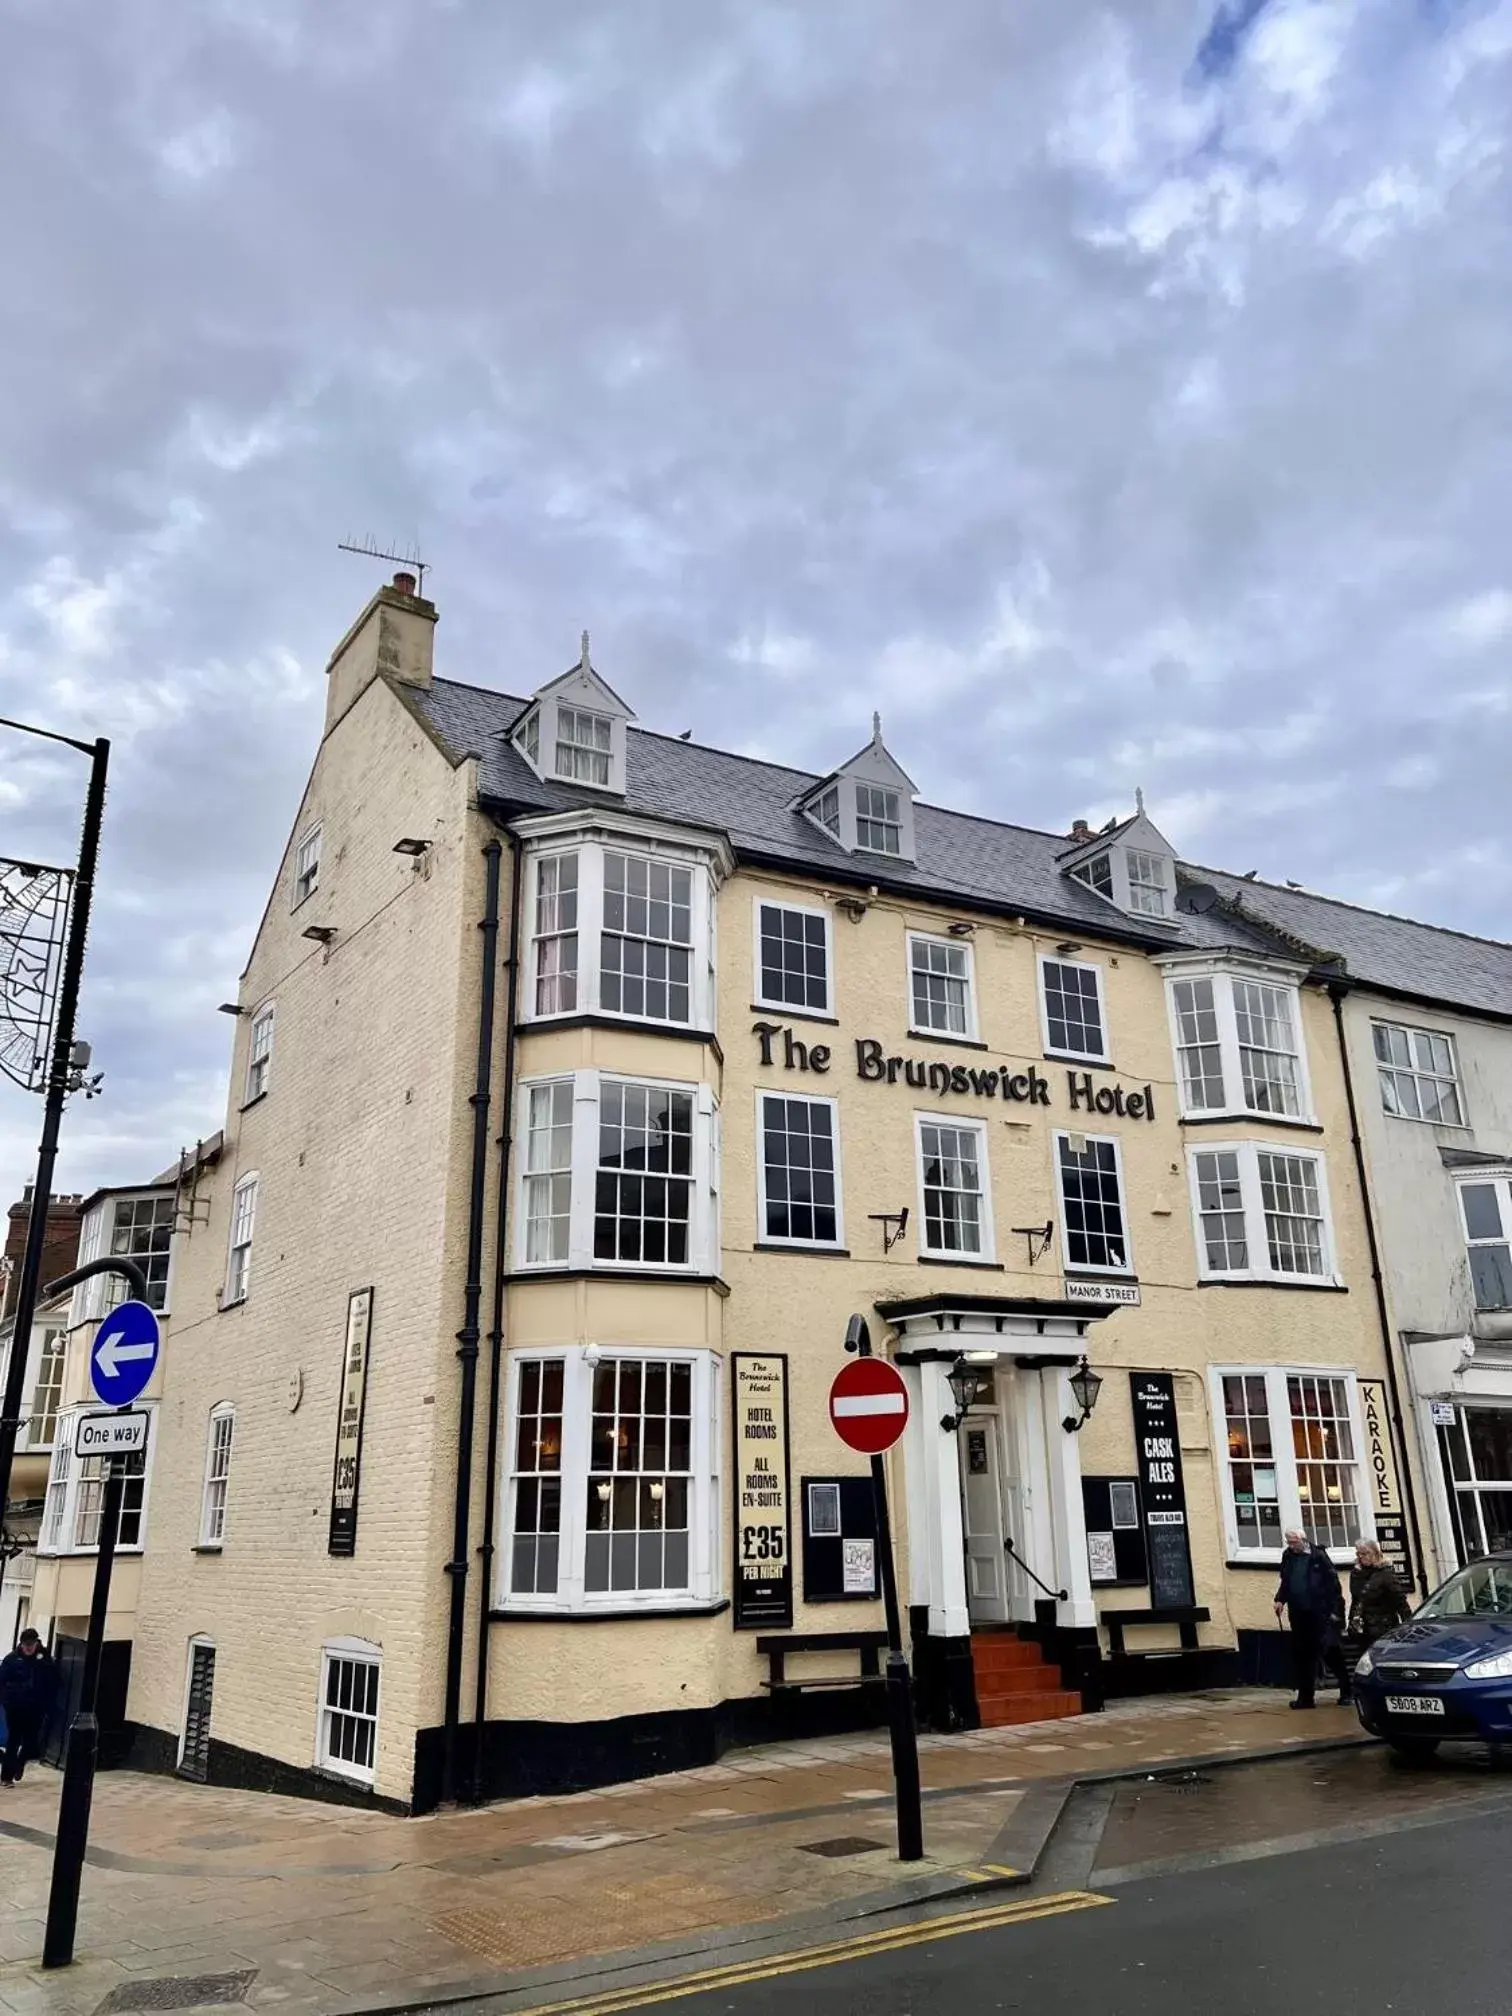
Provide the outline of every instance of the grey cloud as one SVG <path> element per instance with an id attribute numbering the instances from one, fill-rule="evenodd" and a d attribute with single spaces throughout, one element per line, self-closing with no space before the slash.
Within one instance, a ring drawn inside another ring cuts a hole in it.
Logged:
<path id="1" fill-rule="evenodd" d="M 459 0 L 210 0 L 190 10 L 151 0 L 0 0 L 12 61 L 0 77 L 1 215 L 0 710 L 119 741 L 85 1017 L 108 1071 L 109 1097 L 70 1117 L 65 1181 L 130 1177 L 216 1122 L 227 1031 L 212 1009 L 232 988 L 319 732 L 322 665 L 375 573 L 333 550 L 352 531 L 423 542 L 442 616 L 438 651 L 449 675 L 521 689 L 569 662 L 585 622 L 602 665 L 647 722 L 821 766 L 856 746 L 874 705 L 928 797 L 1051 827 L 1125 808 L 1137 782 L 1177 842 L 1196 855 L 1496 933 L 1512 886 L 1500 817 L 1509 618 L 1505 214 L 1512 7 L 1487 1 L 1367 11 L 1341 0 L 1138 0 L 1034 10 L 837 0 L 823 8 L 722 0 L 466 5 Z M 76 777 L 8 750 L 0 757 L 0 845 L 72 846 Z M 38 1116 L 0 1093 L 0 1188 L 20 1182 Z"/>

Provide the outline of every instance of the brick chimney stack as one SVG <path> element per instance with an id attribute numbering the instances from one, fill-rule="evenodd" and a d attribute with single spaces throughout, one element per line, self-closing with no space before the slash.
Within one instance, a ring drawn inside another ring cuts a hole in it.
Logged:
<path id="1" fill-rule="evenodd" d="M 1082 844 L 1091 841 L 1094 836 L 1092 831 L 1084 818 L 1078 818 L 1074 822 L 1068 837 L 1073 843 Z"/>
<path id="2" fill-rule="evenodd" d="M 392 584 L 380 588 L 335 650 L 328 665 L 326 731 L 330 731 L 378 675 L 422 690 L 432 684 L 434 631 L 437 620 L 435 604 L 417 594 L 417 577 L 406 569 L 395 573 Z"/>
<path id="3" fill-rule="evenodd" d="M 71 1269 L 77 1259 L 83 1199 L 82 1194 L 54 1195 L 50 1200 L 43 1252 L 41 1279 L 44 1283 Z M 9 1317 L 19 1286 L 19 1279 L 26 1245 L 33 1187 L 27 1184 L 21 1200 L 10 1207 L 3 1256 L 10 1264 L 0 1280 L 0 1322 Z"/>

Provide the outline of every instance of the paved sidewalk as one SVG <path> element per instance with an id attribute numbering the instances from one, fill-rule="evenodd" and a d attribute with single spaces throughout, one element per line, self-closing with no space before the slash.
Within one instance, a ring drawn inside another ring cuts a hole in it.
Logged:
<path id="1" fill-rule="evenodd" d="M 895 1860 L 886 1733 L 734 1752 L 716 1766 L 588 1793 L 408 1819 L 120 1772 L 98 1780 L 75 1967 L 44 1975 L 40 1954 L 59 1779 L 37 1770 L 0 1805 L 0 2010 L 64 2016 L 169 2005 L 146 1987 L 167 1977 L 240 1974 L 247 2006 L 322 2016 L 516 1984 L 539 1969 L 544 1983 L 597 1956 L 665 1944 L 668 1955 L 717 1939 L 721 1929 L 820 1923 L 1028 1873 L 1071 1779 L 1201 1758 L 1214 1760 L 1360 1736 L 1352 1711 L 1329 1708 L 1298 1718 L 1274 1690 L 1241 1690 L 1116 1704 L 1099 1716 L 921 1740 L 927 1861 L 906 1867 Z"/>

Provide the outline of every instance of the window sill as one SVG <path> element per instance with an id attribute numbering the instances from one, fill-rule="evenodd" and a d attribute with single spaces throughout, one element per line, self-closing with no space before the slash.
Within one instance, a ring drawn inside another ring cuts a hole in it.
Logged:
<path id="1" fill-rule="evenodd" d="M 809 1022 L 839 1028 L 839 1017 L 815 1010 L 797 1007 L 789 1004 L 756 1001 L 751 1004 L 752 1012 L 764 1015 L 780 1015 L 789 1020 Z"/>
<path id="2" fill-rule="evenodd" d="M 847 1247 L 776 1240 L 757 1240 L 750 1249 L 754 1252 L 776 1252 L 826 1258 L 851 1258 L 850 1251 Z"/>
<path id="3" fill-rule="evenodd" d="M 730 1598 L 711 1602 L 675 1602 L 662 1605 L 650 1604 L 611 1608 L 578 1607 L 547 1610 L 498 1606 L 489 1609 L 489 1620 L 496 1623 L 530 1622 L 549 1623 L 623 1622 L 635 1619 L 672 1618 L 709 1618 L 721 1615 L 730 1608 Z"/>
<path id="4" fill-rule="evenodd" d="M 922 1041 L 986 1052 L 990 1047 L 985 1041 L 931 1029 L 910 1025 L 908 1031 L 910 1037 Z"/>
<path id="5" fill-rule="evenodd" d="M 223 1551 L 223 1543 L 197 1543 L 192 1546 L 190 1551 L 197 1555 L 220 1555 Z"/>
<path id="6" fill-rule="evenodd" d="M 354 1788 L 372 1793 L 375 1785 L 375 1776 L 371 1774 L 359 1774 L 339 1769 L 327 1763 L 318 1761 L 311 1767 L 313 1775 L 335 1785 Z"/>
<path id="7" fill-rule="evenodd" d="M 1349 1293 L 1348 1285 L 1332 1279 L 1314 1279 L 1304 1280 L 1266 1276 L 1198 1278 L 1197 1288 L 1253 1288 L 1302 1292 Z"/>
<path id="8" fill-rule="evenodd" d="M 709 1046 L 719 1061 L 723 1062 L 723 1053 L 716 1032 L 688 1024 L 674 1023 L 597 1011 L 576 1011 L 557 1015 L 521 1017 L 518 1026 L 520 1035 L 546 1030 L 588 1028 L 627 1031 L 695 1042 Z"/>
<path id="9" fill-rule="evenodd" d="M 1056 1051 L 1047 1049 L 1042 1053 L 1044 1061 L 1093 1070 L 1099 1070 L 1115 1073 L 1118 1069 L 1111 1059 L 1105 1055 L 1101 1056 L 1081 1055 L 1074 1053 Z"/>
<path id="10" fill-rule="evenodd" d="M 915 1264 L 954 1267 L 969 1267 L 984 1271 L 1006 1272 L 1006 1265 L 989 1259 L 969 1256 L 926 1254 L 920 1253 Z"/>
<path id="11" fill-rule="evenodd" d="M 727 1297 L 731 1290 L 721 1276 L 673 1267 L 635 1267 L 605 1265 L 601 1266 L 560 1266 L 515 1268 L 505 1276 L 511 1286 L 529 1281 L 600 1280 L 662 1284 L 677 1282 L 713 1288 L 716 1293 Z"/>
<path id="12" fill-rule="evenodd" d="M 1239 1110 L 1233 1111 L 1179 1115 L 1179 1123 L 1183 1126 L 1225 1126 L 1231 1128 L 1267 1125 L 1286 1128 L 1296 1132 L 1323 1134 L 1325 1130 L 1322 1124 L 1312 1118 Z"/>
<path id="13" fill-rule="evenodd" d="M 239 1115 L 244 1114 L 267 1099 L 269 1093 L 265 1090 L 256 1094 L 251 1098 L 243 1102 L 238 1109 Z"/>
<path id="14" fill-rule="evenodd" d="M 1068 1265 L 1063 1268 L 1065 1278 L 1095 1283 L 1100 1282 L 1134 1285 L 1139 1285 L 1139 1277 L 1136 1270 L 1089 1266 Z"/>
<path id="15" fill-rule="evenodd" d="M 244 1306 L 249 1298 L 244 1294 L 231 1299 L 223 1299 L 218 1302 L 217 1309 L 218 1313 L 225 1313 Z"/>
<path id="16" fill-rule="evenodd" d="M 302 894 L 295 896 L 290 905 L 290 915 L 294 914 L 307 903 L 319 890 L 318 882 Z"/>

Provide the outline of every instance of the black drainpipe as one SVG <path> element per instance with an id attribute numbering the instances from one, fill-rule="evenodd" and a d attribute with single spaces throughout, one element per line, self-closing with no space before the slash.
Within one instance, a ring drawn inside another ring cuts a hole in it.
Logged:
<path id="1" fill-rule="evenodd" d="M 1406 1433 L 1396 1364 L 1395 1345 L 1387 1302 L 1368 1177 L 1343 1014 L 1343 1001 L 1351 990 L 1344 982 L 1332 981 L 1329 986 L 1345 1086 L 1355 1164 L 1361 1190 L 1374 1290 L 1390 1394 L 1392 1421 L 1401 1462 L 1404 1497 L 1419 1572 L 1427 1589 L 1427 1556 L 1420 1527 L 1412 1471 L 1412 1449 Z"/>
<path id="2" fill-rule="evenodd" d="M 508 945 L 504 966 L 507 975 L 496 1219 L 492 1318 L 489 1334 L 489 1379 L 487 1445 L 478 1609 L 472 1787 L 472 1803 L 481 1804 L 484 1797 L 484 1758 L 490 1618 L 495 1550 L 497 1462 L 508 1233 L 519 962 L 518 952 L 523 882 L 520 841 L 512 832 L 507 835 L 510 850 L 511 886 Z"/>
<path id="3" fill-rule="evenodd" d="M 472 1097 L 473 1131 L 464 1322 L 457 1334 L 461 1376 L 452 1557 L 445 1568 L 451 1580 L 445 1691 L 441 1799 L 447 1803 L 456 1799 L 456 1756 L 465 1632 L 465 1599 L 468 1553 L 483 1248 L 499 909 L 500 843 L 495 838 L 483 849 L 486 867 L 485 913 L 479 927 L 483 938 L 476 1081 Z"/>

